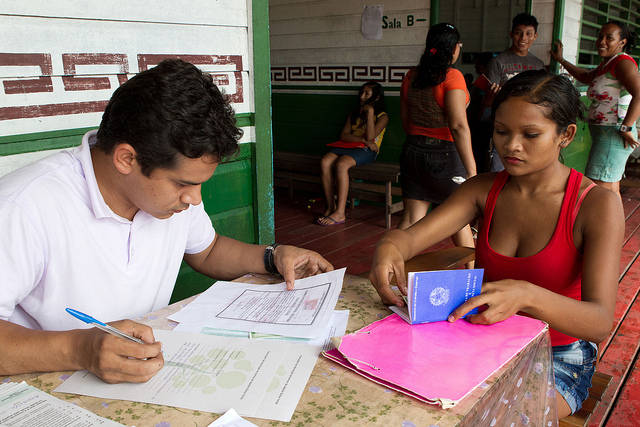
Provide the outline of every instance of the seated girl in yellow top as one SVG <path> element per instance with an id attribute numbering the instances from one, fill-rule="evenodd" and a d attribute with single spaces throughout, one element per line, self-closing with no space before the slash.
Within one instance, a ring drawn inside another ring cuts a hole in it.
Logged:
<path id="1" fill-rule="evenodd" d="M 349 169 L 355 166 L 370 163 L 376 159 L 389 118 L 385 111 L 384 94 L 382 86 L 376 82 L 370 81 L 361 86 L 359 93 L 359 105 L 349 114 L 340 136 L 340 141 L 328 144 L 331 148 L 330 152 L 323 156 L 321 161 L 323 190 L 326 200 L 326 208 L 323 215 L 316 220 L 317 224 L 325 226 L 341 224 L 345 222 L 346 215 L 345 211 L 349 185 Z M 334 199 L 334 182 L 337 189 L 337 200 Z"/>

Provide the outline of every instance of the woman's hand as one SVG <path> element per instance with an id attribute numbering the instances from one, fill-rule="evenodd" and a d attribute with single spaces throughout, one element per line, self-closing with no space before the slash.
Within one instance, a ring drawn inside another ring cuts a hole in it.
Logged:
<path id="1" fill-rule="evenodd" d="M 374 107 L 370 104 L 366 104 L 361 107 L 361 109 L 362 111 L 367 114 L 373 114 L 374 112 Z"/>
<path id="2" fill-rule="evenodd" d="M 461 318 L 472 309 L 486 305 L 486 309 L 476 314 L 469 316 L 466 320 L 476 324 L 492 324 L 502 321 L 523 310 L 528 294 L 527 290 L 531 284 L 529 282 L 518 280 L 507 279 L 494 282 L 487 282 L 483 284 L 483 288 L 481 294 L 468 300 L 460 306 L 449 316 L 448 321 L 453 322 Z"/>
<path id="3" fill-rule="evenodd" d="M 407 295 L 407 288 L 406 277 L 404 267 L 404 258 L 396 246 L 391 243 L 381 243 L 377 248 L 375 252 L 371 270 L 369 274 L 369 279 L 375 288 L 385 305 L 395 305 L 401 307 L 404 305 L 403 300 L 391 289 L 390 284 L 391 277 L 395 275 L 398 287 L 403 294 Z"/>
<path id="4" fill-rule="evenodd" d="M 375 152 L 378 153 L 379 149 L 379 148 L 375 142 L 373 141 L 364 141 L 366 145 L 370 150 Z"/>
<path id="5" fill-rule="evenodd" d="M 636 139 L 634 137 L 633 132 L 629 131 L 626 132 L 620 132 L 620 134 L 623 140 L 625 149 L 626 148 L 630 147 L 635 148 L 639 146 L 640 146 L 640 142 Z"/>
<path id="6" fill-rule="evenodd" d="M 553 44 L 552 48 L 550 51 L 550 53 L 553 58 L 556 62 L 560 63 L 564 60 L 563 55 L 563 45 L 561 41 L 560 40 L 556 40 Z"/>

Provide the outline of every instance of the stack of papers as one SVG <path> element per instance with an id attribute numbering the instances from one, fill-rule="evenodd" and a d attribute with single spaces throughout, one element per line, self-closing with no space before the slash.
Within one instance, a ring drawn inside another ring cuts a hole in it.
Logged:
<path id="1" fill-rule="evenodd" d="M 335 315 L 334 310 L 341 289 L 346 268 L 296 280 L 294 290 L 288 291 L 284 282 L 275 285 L 249 284 L 233 282 L 217 282 L 181 310 L 168 317 L 180 323 L 174 330 L 228 336 L 237 336 L 255 338 L 319 340 L 324 342 L 331 332 L 332 326 L 337 331 L 346 328 L 346 315 L 339 313 Z"/>
<path id="2" fill-rule="evenodd" d="M 209 412 L 223 413 L 233 407 L 242 416 L 265 418 L 289 422 L 317 359 L 318 349 L 312 346 L 276 341 L 247 340 L 160 330 L 154 330 L 154 336 L 162 343 L 165 365 L 149 382 L 140 384 L 128 383 L 108 384 L 86 371 L 76 372 L 53 391 L 92 396 L 109 399 L 117 399 L 159 404 Z"/>
<path id="3" fill-rule="evenodd" d="M 273 285 L 247 284 L 232 282 L 217 282 L 191 303 L 169 318 L 181 323 L 172 331 L 154 330 L 154 335 L 162 344 L 165 366 L 145 384 L 107 384 L 87 371 L 76 372 L 54 391 L 166 405 L 209 412 L 222 413 L 233 408 L 242 416 L 256 417 L 289 422 L 320 352 L 329 348 L 331 337 L 344 335 L 348 318 L 348 311 L 333 311 L 342 287 L 345 268 L 295 281 L 295 290 L 287 291 L 284 283 Z"/>
<path id="4" fill-rule="evenodd" d="M 103 418 L 75 405 L 58 399 L 23 382 L 19 383 L 8 382 L 0 385 L 0 425 L 18 427 L 75 427 L 98 426 L 112 427 L 122 425 L 113 421 Z"/>

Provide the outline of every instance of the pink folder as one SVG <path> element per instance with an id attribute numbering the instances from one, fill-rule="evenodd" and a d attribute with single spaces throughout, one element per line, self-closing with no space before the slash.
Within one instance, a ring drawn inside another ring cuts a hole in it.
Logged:
<path id="1" fill-rule="evenodd" d="M 453 323 L 445 321 L 414 325 L 408 324 L 395 313 L 340 339 L 338 347 L 322 354 L 328 358 L 371 380 L 425 402 L 440 405 L 444 408 L 452 407 L 511 359 L 548 328 L 547 323 L 531 318 L 517 315 L 493 325 L 475 325 L 461 319 Z"/>

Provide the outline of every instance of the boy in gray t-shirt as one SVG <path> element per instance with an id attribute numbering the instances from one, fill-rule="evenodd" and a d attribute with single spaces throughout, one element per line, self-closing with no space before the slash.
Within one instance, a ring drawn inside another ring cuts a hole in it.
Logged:
<path id="1" fill-rule="evenodd" d="M 512 48 L 501 53 L 489 63 L 487 73 L 487 78 L 492 82 L 496 83 L 501 86 L 508 80 L 521 72 L 529 70 L 536 70 L 544 68 L 544 64 L 539 58 L 528 52 L 523 56 L 513 52 Z"/>
<path id="2" fill-rule="evenodd" d="M 538 58 L 528 51 L 537 37 L 537 29 L 538 23 L 535 17 L 526 13 L 520 13 L 513 18 L 512 23 L 512 29 L 510 33 L 512 44 L 508 49 L 501 53 L 489 62 L 486 76 L 490 82 L 501 86 L 508 80 L 521 72 L 528 70 L 544 69 L 544 63 Z"/>
<path id="3" fill-rule="evenodd" d="M 543 69 L 545 65 L 541 60 L 528 51 L 537 37 L 538 20 L 533 16 L 526 13 L 520 13 L 513 18 L 510 35 L 512 42 L 510 47 L 491 60 L 487 66 L 486 76 L 491 85 L 487 90 L 484 97 L 481 117 L 479 118 L 480 128 L 472 138 L 474 144 L 483 146 L 476 148 L 480 151 L 488 151 L 490 135 L 490 107 L 493 100 L 500 88 L 508 80 L 523 71 Z M 492 151 L 487 161 L 482 159 L 481 163 L 489 162 L 491 171 L 496 171 L 504 169 L 496 152 Z"/>

